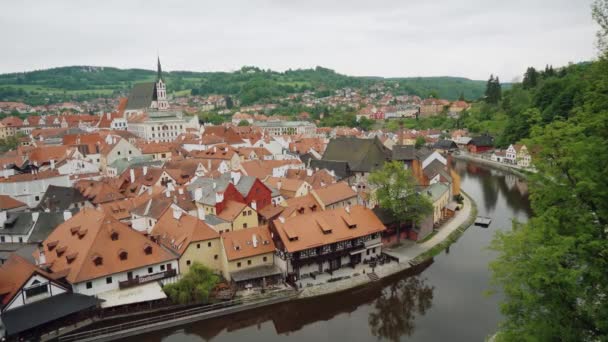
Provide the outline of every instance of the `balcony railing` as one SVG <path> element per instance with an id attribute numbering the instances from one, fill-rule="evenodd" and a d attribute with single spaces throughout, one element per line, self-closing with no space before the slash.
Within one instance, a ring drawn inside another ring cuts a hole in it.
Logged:
<path id="1" fill-rule="evenodd" d="M 177 275 L 176 269 L 174 269 L 161 272 L 147 275 L 119 282 L 119 288 L 122 289 L 131 287 L 143 284 L 150 282 L 159 280 L 170 277 L 173 277 Z"/>

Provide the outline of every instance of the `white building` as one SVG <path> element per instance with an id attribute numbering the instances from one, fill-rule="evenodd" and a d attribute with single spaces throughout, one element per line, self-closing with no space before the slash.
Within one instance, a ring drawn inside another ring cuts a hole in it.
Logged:
<path id="1" fill-rule="evenodd" d="M 254 126 L 260 127 L 264 132 L 271 136 L 286 135 L 295 135 L 314 136 L 316 133 L 316 125 L 312 123 L 304 121 L 266 121 L 264 122 L 254 122 Z"/>

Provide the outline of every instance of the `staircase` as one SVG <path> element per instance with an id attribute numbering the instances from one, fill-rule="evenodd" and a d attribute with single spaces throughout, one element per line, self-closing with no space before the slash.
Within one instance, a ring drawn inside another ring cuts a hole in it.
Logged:
<path id="1" fill-rule="evenodd" d="M 378 281 L 380 279 L 378 275 L 374 272 L 369 272 L 371 273 L 367 273 L 368 276 L 371 281 Z"/>

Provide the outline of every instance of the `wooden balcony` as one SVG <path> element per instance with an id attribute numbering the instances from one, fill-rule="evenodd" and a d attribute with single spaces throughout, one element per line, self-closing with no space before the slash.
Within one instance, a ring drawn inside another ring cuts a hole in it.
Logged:
<path id="1" fill-rule="evenodd" d="M 119 288 L 122 289 L 136 286 L 154 281 L 157 281 L 166 278 L 172 277 L 177 275 L 176 269 L 174 269 L 161 272 L 147 275 L 119 282 Z"/>

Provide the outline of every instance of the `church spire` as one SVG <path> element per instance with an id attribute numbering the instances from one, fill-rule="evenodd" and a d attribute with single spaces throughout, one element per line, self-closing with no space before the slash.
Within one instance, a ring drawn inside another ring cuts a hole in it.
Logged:
<path id="1" fill-rule="evenodd" d="M 161 78 L 162 69 L 161 68 L 160 58 L 158 56 L 157 59 L 158 57 L 157 68 L 157 80 L 160 80 Z"/>

